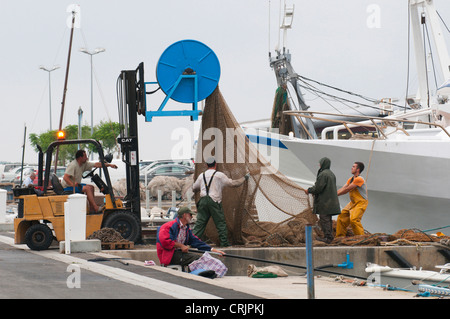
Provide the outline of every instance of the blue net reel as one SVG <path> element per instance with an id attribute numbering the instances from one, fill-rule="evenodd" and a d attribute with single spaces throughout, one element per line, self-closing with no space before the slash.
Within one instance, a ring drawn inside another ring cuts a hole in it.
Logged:
<path id="1" fill-rule="evenodd" d="M 166 96 L 158 111 L 146 111 L 146 120 L 150 122 L 153 116 L 191 116 L 191 120 L 197 120 L 200 113 L 197 107 L 197 103 L 205 99 L 214 91 L 218 84 L 220 76 L 220 63 L 215 53 L 207 45 L 195 40 L 181 40 L 170 45 L 162 54 L 158 62 L 156 69 L 157 80 L 160 87 Z M 169 98 L 181 103 L 192 103 L 192 110 L 163 110 Z"/>

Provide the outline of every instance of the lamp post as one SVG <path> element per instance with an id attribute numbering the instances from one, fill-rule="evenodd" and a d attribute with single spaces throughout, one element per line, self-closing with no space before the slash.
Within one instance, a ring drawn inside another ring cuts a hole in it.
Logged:
<path id="1" fill-rule="evenodd" d="M 105 50 L 104 48 L 97 48 L 93 51 L 89 51 L 85 48 L 80 48 L 80 52 L 82 52 L 87 54 L 90 56 L 91 74 L 91 137 L 93 134 L 93 59 L 93 55 L 106 51 Z"/>
<path id="2" fill-rule="evenodd" d="M 51 72 L 61 67 L 58 65 L 56 65 L 51 68 L 47 68 L 41 65 L 39 68 L 42 70 L 43 70 L 48 72 L 49 82 L 49 118 L 50 132 L 52 129 L 52 120 L 51 103 Z"/>

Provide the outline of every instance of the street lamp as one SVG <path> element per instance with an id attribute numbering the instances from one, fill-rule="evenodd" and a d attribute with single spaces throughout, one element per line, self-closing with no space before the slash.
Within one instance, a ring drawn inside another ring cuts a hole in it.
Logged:
<path id="1" fill-rule="evenodd" d="M 106 51 L 105 50 L 104 48 L 97 48 L 93 51 L 89 51 L 85 48 L 80 48 L 79 51 L 87 54 L 90 55 L 91 73 L 91 137 L 93 134 L 93 58 L 92 60 L 93 55 Z"/>
<path id="2" fill-rule="evenodd" d="M 51 132 L 52 128 L 52 120 L 51 103 L 51 75 L 50 77 L 51 72 L 61 67 L 58 65 L 56 65 L 51 68 L 47 68 L 41 65 L 39 68 L 43 70 L 48 72 L 49 80 L 49 115 L 50 129 Z"/>

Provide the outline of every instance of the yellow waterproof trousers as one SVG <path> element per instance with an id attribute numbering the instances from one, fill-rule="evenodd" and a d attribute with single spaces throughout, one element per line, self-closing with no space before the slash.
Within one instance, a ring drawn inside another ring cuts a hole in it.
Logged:
<path id="1" fill-rule="evenodd" d="M 336 237 L 342 236 L 346 236 L 348 226 L 351 225 L 354 235 L 364 235 L 364 229 L 361 223 L 362 217 L 368 205 L 368 200 L 364 199 L 358 192 L 354 192 L 354 193 L 350 195 L 351 202 L 347 204 L 345 208 L 341 212 L 338 216 L 337 220 L 336 231 Z"/>

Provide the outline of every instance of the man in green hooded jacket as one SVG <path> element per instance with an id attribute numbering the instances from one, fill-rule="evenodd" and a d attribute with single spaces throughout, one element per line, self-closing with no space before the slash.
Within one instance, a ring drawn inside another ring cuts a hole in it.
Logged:
<path id="1" fill-rule="evenodd" d="M 340 206 L 337 193 L 336 180 L 334 173 L 330 170 L 331 162 L 329 158 L 325 157 L 319 160 L 320 167 L 317 176 L 315 185 L 305 190 L 305 193 L 314 195 L 314 199 L 313 212 L 319 215 L 319 224 L 324 234 L 324 238 L 318 239 L 330 244 L 334 238 L 332 228 L 332 216 L 340 214 Z"/>

